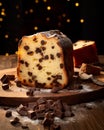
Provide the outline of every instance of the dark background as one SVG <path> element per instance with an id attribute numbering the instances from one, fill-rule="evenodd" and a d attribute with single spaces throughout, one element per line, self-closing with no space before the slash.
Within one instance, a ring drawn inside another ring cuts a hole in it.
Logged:
<path id="1" fill-rule="evenodd" d="M 2 20 L 0 20 L 0 53 L 1 55 L 6 53 L 13 54 L 17 51 L 19 41 L 23 35 L 30 35 L 41 31 L 45 31 L 53 29 L 58 29 L 68 36 L 71 39 L 73 43 L 77 41 L 78 40 L 94 40 L 96 44 L 98 52 L 98 54 L 104 54 L 104 45 L 103 32 L 104 28 L 103 24 L 104 22 L 103 17 L 103 6 L 102 1 L 92 0 L 41 0 L 0 0 L 0 19 L 2 18 Z M 47 6 L 51 6 L 51 10 L 47 10 Z M 83 23 L 80 22 L 81 19 L 85 19 Z M 79 3 L 79 6 L 75 6 L 76 3 Z M 70 22 L 67 22 L 68 19 L 70 19 Z M 34 29 L 34 27 L 36 27 L 39 29 Z"/>

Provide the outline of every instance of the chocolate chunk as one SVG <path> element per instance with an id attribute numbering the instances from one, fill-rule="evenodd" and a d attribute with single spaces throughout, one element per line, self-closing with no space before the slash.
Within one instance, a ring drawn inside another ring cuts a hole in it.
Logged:
<path id="1" fill-rule="evenodd" d="M 29 108 L 27 109 L 34 110 L 38 108 L 38 106 L 37 102 L 29 102 L 27 107 Z"/>
<path id="2" fill-rule="evenodd" d="M 22 129 L 30 130 L 29 129 L 28 125 L 24 124 L 22 124 L 21 128 L 22 126 Z"/>
<path id="3" fill-rule="evenodd" d="M 58 87 L 53 87 L 51 90 L 52 93 L 56 93 L 60 91 L 62 88 Z"/>
<path id="4" fill-rule="evenodd" d="M 14 119 L 10 121 L 13 126 L 21 126 L 21 124 L 18 117 L 15 117 Z"/>
<path id="5" fill-rule="evenodd" d="M 17 88 L 18 87 L 22 87 L 21 81 L 16 81 Z"/>
<path id="6" fill-rule="evenodd" d="M 22 104 L 17 108 L 17 112 L 22 116 L 27 116 L 28 115 L 28 111 L 26 106 L 23 106 Z"/>
<path id="7" fill-rule="evenodd" d="M 38 109 L 36 110 L 35 111 L 37 119 L 44 119 L 45 112 Z"/>
<path id="8" fill-rule="evenodd" d="M 34 90 L 32 89 L 30 89 L 26 92 L 27 96 L 34 96 Z"/>
<path id="9" fill-rule="evenodd" d="M 15 80 L 15 75 L 7 75 L 10 81 L 11 80 Z"/>
<path id="10" fill-rule="evenodd" d="M 5 83 L 9 83 L 10 80 L 9 79 L 7 75 L 5 74 L 4 74 L 1 79 L 0 79 L 3 84 Z"/>
<path id="11" fill-rule="evenodd" d="M 5 115 L 7 117 L 11 117 L 12 116 L 12 112 L 9 110 L 8 110 Z"/>
<path id="12" fill-rule="evenodd" d="M 42 120 L 42 124 L 46 127 L 47 126 L 51 126 L 49 125 L 53 124 L 54 120 L 53 115 L 49 112 L 48 111 L 45 115 L 45 117 L 43 121 Z"/>
<path id="13" fill-rule="evenodd" d="M 36 119 L 37 118 L 36 113 L 35 111 L 31 110 L 29 110 L 28 113 L 28 117 L 31 119 Z"/>
<path id="14" fill-rule="evenodd" d="M 3 90 L 8 90 L 9 88 L 9 84 L 3 84 L 2 87 Z"/>
<path id="15" fill-rule="evenodd" d="M 42 104 L 38 105 L 40 111 L 45 111 L 46 109 L 46 104 Z"/>
<path id="16" fill-rule="evenodd" d="M 37 101 L 38 105 L 45 103 L 46 103 L 46 99 L 44 98 L 39 98 Z"/>

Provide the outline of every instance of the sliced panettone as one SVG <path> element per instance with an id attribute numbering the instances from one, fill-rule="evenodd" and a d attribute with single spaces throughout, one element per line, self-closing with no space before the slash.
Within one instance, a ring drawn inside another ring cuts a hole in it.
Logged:
<path id="1" fill-rule="evenodd" d="M 73 51 L 74 65 L 76 67 L 80 67 L 82 63 L 86 63 L 90 64 L 91 63 L 95 63 L 99 62 L 98 57 L 97 50 L 96 46 L 95 41 L 89 41 L 83 40 L 79 40 L 73 44 Z"/>
<path id="2" fill-rule="evenodd" d="M 63 88 L 68 85 L 72 82 L 73 72 L 73 48 L 71 40 L 68 37 L 58 30 L 49 30 L 51 31 L 40 32 L 33 35 L 27 36 L 22 37 L 22 38 L 19 43 L 18 48 L 18 57 L 17 74 L 18 80 L 22 82 L 21 83 L 27 86 L 48 88 L 59 87 Z"/>

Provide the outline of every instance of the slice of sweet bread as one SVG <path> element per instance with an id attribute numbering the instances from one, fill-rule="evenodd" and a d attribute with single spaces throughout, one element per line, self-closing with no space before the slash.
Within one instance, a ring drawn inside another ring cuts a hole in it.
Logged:
<path id="1" fill-rule="evenodd" d="M 80 67 L 82 63 L 95 63 L 99 62 L 97 53 L 97 49 L 96 46 L 95 41 L 89 41 L 83 40 L 79 40 L 73 44 L 73 50 L 74 64 L 75 67 Z"/>
<path id="2" fill-rule="evenodd" d="M 73 46 L 71 41 L 68 37 L 58 30 L 49 30 L 51 31 L 40 32 L 33 35 L 27 36 L 23 36 L 19 43 L 18 48 L 18 55 L 17 74 L 18 80 L 22 82 L 21 83 L 28 86 L 46 88 L 60 87 L 63 88 L 72 82 L 73 72 Z"/>

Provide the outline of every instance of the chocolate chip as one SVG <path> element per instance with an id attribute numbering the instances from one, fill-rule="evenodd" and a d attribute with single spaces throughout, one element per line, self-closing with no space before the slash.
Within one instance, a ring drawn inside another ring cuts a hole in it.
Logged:
<path id="1" fill-rule="evenodd" d="M 34 53 L 33 51 L 29 51 L 28 53 L 27 51 L 27 54 L 32 56 Z"/>
<path id="2" fill-rule="evenodd" d="M 47 42 L 43 40 L 41 40 L 41 45 L 45 45 Z"/>
<path id="3" fill-rule="evenodd" d="M 32 76 L 32 72 L 29 71 L 28 74 L 30 76 Z"/>
<path id="4" fill-rule="evenodd" d="M 52 93 L 56 93 L 62 89 L 59 87 L 53 87 L 51 90 Z"/>
<path id="5" fill-rule="evenodd" d="M 52 49 L 54 49 L 54 46 L 52 46 Z"/>
<path id="6" fill-rule="evenodd" d="M 14 126 L 21 126 L 21 122 L 20 124 L 19 119 L 20 118 L 16 117 L 14 119 L 9 122 Z"/>
<path id="7" fill-rule="evenodd" d="M 61 68 L 65 67 L 64 66 L 61 62 L 60 67 Z"/>
<path id="8" fill-rule="evenodd" d="M 3 90 L 8 90 L 9 88 L 9 84 L 3 84 L 2 87 Z"/>
<path id="9" fill-rule="evenodd" d="M 9 83 L 9 79 L 7 75 L 5 74 L 4 74 L 1 79 L 0 79 L 3 84 L 5 83 Z"/>
<path id="10" fill-rule="evenodd" d="M 25 45 L 27 46 L 24 46 L 24 48 L 25 50 L 29 50 L 29 46 Z"/>
<path id="11" fill-rule="evenodd" d="M 61 53 L 57 53 L 56 55 L 59 59 L 61 57 Z"/>
<path id="12" fill-rule="evenodd" d="M 43 52 L 45 49 L 46 51 L 46 47 L 42 47 Z"/>
<path id="13" fill-rule="evenodd" d="M 11 117 L 12 116 L 12 112 L 9 110 L 8 110 L 5 115 L 7 117 Z"/>
<path id="14" fill-rule="evenodd" d="M 27 96 L 34 96 L 34 90 L 32 89 L 30 89 L 26 92 Z"/>
<path id="15" fill-rule="evenodd" d="M 27 116 L 28 115 L 28 111 L 26 106 L 23 106 L 21 103 L 17 109 L 16 109 L 18 113 L 22 116 Z"/>
<path id="16" fill-rule="evenodd" d="M 22 127 L 21 125 L 22 129 L 26 129 L 29 130 L 29 127 L 25 124 L 23 125 L 22 123 Z"/>
<path id="17" fill-rule="evenodd" d="M 23 64 L 24 64 L 24 60 L 20 60 L 20 63 Z"/>
<path id="18" fill-rule="evenodd" d="M 15 81 L 16 83 L 17 88 L 18 87 L 22 87 L 22 85 L 21 81 Z"/>
<path id="19" fill-rule="evenodd" d="M 54 60 L 54 55 L 52 54 L 50 54 L 50 59 Z"/>
<path id="20" fill-rule="evenodd" d="M 46 55 L 44 57 L 45 60 L 49 59 L 49 57 L 50 56 Z"/>
<path id="21" fill-rule="evenodd" d="M 41 53 L 41 49 L 40 48 L 36 48 L 35 52 L 37 53 Z"/>
<path id="22" fill-rule="evenodd" d="M 25 61 L 25 66 L 28 67 L 29 65 L 29 63 Z"/>
<path id="23" fill-rule="evenodd" d="M 34 35 L 33 41 L 37 42 L 37 39 Z"/>
<path id="24" fill-rule="evenodd" d="M 15 80 L 15 75 L 7 75 L 10 81 L 11 80 Z"/>

